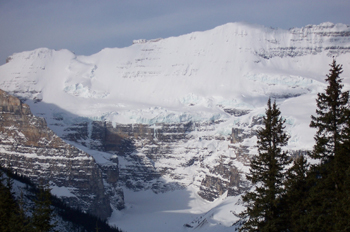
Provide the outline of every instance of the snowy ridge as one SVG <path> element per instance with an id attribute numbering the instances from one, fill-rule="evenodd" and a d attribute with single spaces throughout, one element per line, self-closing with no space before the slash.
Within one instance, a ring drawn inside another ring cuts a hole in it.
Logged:
<path id="1" fill-rule="evenodd" d="M 345 68 L 342 77 L 346 89 L 350 89 L 350 26 L 342 24 L 325 23 L 287 30 L 277 29 L 242 23 L 229 23 L 204 32 L 195 32 L 181 36 L 148 41 L 136 39 L 132 46 L 124 48 L 107 48 L 91 56 L 78 56 L 67 50 L 56 51 L 44 48 L 12 55 L 8 63 L 0 67 L 0 82 L 3 89 L 19 97 L 29 105 L 34 114 L 45 118 L 50 128 L 70 143 L 92 155 L 101 168 L 108 168 L 111 159 L 118 159 L 119 173 L 118 187 L 124 190 L 126 208 L 121 211 L 115 209 L 109 221 L 128 231 L 139 231 L 141 227 L 149 231 L 233 231 L 231 226 L 239 220 L 236 215 L 243 209 L 239 199 L 240 192 L 250 187 L 245 178 L 248 171 L 249 157 L 256 155 L 256 137 L 254 133 L 265 111 L 266 102 L 269 97 L 275 98 L 287 123 L 286 128 L 291 137 L 287 149 L 293 151 L 312 149 L 314 130 L 309 128 L 310 116 L 315 113 L 315 95 L 325 88 L 324 80 L 333 57 Z M 101 139 L 109 130 L 111 137 L 107 142 L 118 139 L 117 150 L 102 150 L 103 146 L 112 146 Z M 105 184 L 106 189 L 113 188 Z"/>
<path id="2" fill-rule="evenodd" d="M 237 102 L 236 108 L 242 105 L 257 107 L 255 100 L 267 95 L 278 96 L 283 92 L 285 96 L 291 96 L 304 94 L 316 88 L 318 83 L 323 81 L 322 76 L 317 73 L 315 65 L 322 63 L 323 68 L 329 61 L 328 56 L 334 56 L 327 47 L 334 47 L 337 52 L 347 53 L 350 46 L 349 34 L 350 30 L 347 25 L 325 23 L 318 26 L 308 26 L 302 29 L 280 30 L 238 23 L 224 25 L 205 32 L 197 32 L 174 38 L 163 39 L 153 43 L 140 43 L 127 48 L 105 49 L 98 53 L 88 57 L 75 55 L 66 50 L 56 51 L 42 49 L 13 55 L 9 63 L 0 68 L 3 74 L 2 82 L 5 90 L 27 99 L 35 99 L 54 104 L 70 112 L 87 117 L 100 117 L 111 121 L 135 123 L 128 113 L 119 113 L 135 109 L 150 109 L 147 105 L 154 105 L 182 112 L 189 111 L 188 106 L 203 106 L 208 111 L 218 105 L 224 105 L 226 101 Z M 276 57 L 286 57 L 281 64 L 281 59 L 269 59 Z M 296 58 L 289 53 L 293 50 L 297 54 Z M 317 53 L 308 52 L 309 47 Z M 324 55 L 314 57 L 319 52 Z M 119 112 L 117 118 L 113 112 Z M 310 65 L 311 56 L 314 62 Z M 131 115 L 139 114 L 132 111 Z M 342 56 L 338 57 L 340 64 Z M 85 110 L 89 104 L 89 111 Z M 219 99 L 224 98 L 224 103 Z"/>

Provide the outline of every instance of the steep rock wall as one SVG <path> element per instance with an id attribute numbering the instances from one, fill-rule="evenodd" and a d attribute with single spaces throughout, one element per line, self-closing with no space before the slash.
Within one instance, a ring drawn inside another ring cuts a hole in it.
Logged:
<path id="1" fill-rule="evenodd" d="M 171 124 L 158 123 L 153 125 L 141 124 L 114 124 L 105 121 L 83 122 L 67 129 L 65 138 L 82 144 L 90 148 L 117 154 L 120 160 L 119 171 L 120 184 L 135 191 L 150 189 L 156 193 L 168 191 L 191 185 L 198 186 L 198 194 L 203 198 L 210 201 L 215 200 L 227 191 L 229 196 L 238 195 L 248 188 L 248 184 L 245 179 L 241 169 L 237 168 L 235 162 L 245 160 L 248 165 L 248 150 L 233 146 L 228 146 L 236 135 L 220 136 L 209 136 L 210 132 L 214 130 L 216 125 L 223 121 L 195 123 L 194 122 Z M 226 148 L 215 151 L 211 148 L 213 143 Z M 253 136 L 255 134 L 243 135 L 243 131 L 239 131 L 241 136 L 245 138 Z M 227 155 L 229 149 L 235 156 Z M 212 158 L 218 159 L 213 163 Z M 197 134 L 203 133 L 203 137 Z M 92 128 L 89 133 L 88 127 Z M 202 144 L 200 149 L 198 144 Z"/>
<path id="2" fill-rule="evenodd" d="M 44 119 L 36 117 L 32 115 L 28 105 L 22 104 L 20 100 L 0 90 L 0 159 L 1 165 L 11 168 L 19 174 L 29 177 L 35 182 L 48 181 L 54 186 L 61 189 L 69 189 L 71 193 L 61 196 L 70 206 L 80 208 L 102 218 L 106 218 L 110 216 L 111 210 L 109 198 L 105 196 L 105 191 L 102 179 L 102 171 L 93 158 L 88 154 L 66 143 L 48 128 Z"/>

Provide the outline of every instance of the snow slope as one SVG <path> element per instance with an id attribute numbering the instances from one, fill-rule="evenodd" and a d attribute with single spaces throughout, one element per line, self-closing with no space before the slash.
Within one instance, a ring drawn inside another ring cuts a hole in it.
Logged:
<path id="1" fill-rule="evenodd" d="M 189 147 L 210 147 L 214 155 L 206 160 L 207 164 L 214 163 L 229 144 L 226 140 L 218 144 L 198 140 L 203 134 L 231 136 L 231 128 L 246 128 L 254 116 L 263 115 L 268 97 L 275 98 L 287 122 L 287 130 L 291 137 L 288 148 L 294 150 L 312 149 L 314 130 L 309 128 L 310 117 L 315 111 L 315 99 L 317 94 L 325 88 L 324 80 L 334 56 L 344 68 L 343 78 L 346 89 L 350 89 L 350 29 L 349 25 L 326 23 L 287 30 L 267 28 L 263 26 L 240 23 L 229 23 L 204 32 L 195 32 L 181 36 L 148 41 L 144 40 L 136 40 L 132 46 L 124 48 L 107 48 L 92 56 L 78 56 L 67 50 L 56 51 L 44 48 L 12 55 L 8 63 L 0 67 L 0 78 L 1 88 L 25 100 L 35 115 L 45 117 L 50 127 L 60 136 L 64 135 L 64 128 L 56 126 L 57 118 L 67 126 L 87 119 L 101 121 L 129 124 L 141 123 L 146 124 L 221 121 L 211 132 L 193 132 L 196 139 L 182 145 Z M 199 187 L 194 184 L 198 178 L 199 169 L 176 169 L 176 173 L 182 175 L 184 171 L 187 177 L 183 181 L 187 189 L 158 194 L 148 191 L 134 192 L 124 188 L 127 208 L 122 211 L 115 211 L 109 221 L 128 231 L 171 231 L 192 230 L 200 224 L 202 231 L 211 231 L 215 225 L 215 231 L 224 231 L 233 229 L 227 227 L 237 221 L 237 217 L 230 211 L 241 210 L 241 205 L 235 205 L 239 197 L 223 197 L 211 203 L 204 201 L 196 193 Z M 230 115 L 226 109 L 245 110 L 250 113 L 242 116 Z M 253 147 L 256 139 L 245 139 L 242 144 L 252 148 L 249 152 L 254 153 Z M 98 159 L 98 151 L 94 156 L 97 162 L 106 162 L 104 158 Z M 240 170 L 247 173 L 247 168 L 241 165 Z M 120 165 L 127 165 L 125 160 L 120 159 Z M 164 177 L 166 181 L 171 182 L 171 177 Z M 177 165 L 169 161 L 168 165 Z M 183 227 L 186 223 L 191 227 Z"/>
<path id="2" fill-rule="evenodd" d="M 226 198 L 225 195 L 221 198 L 211 203 L 207 202 L 194 193 L 194 189 L 189 189 L 183 190 L 177 190 L 157 195 L 150 191 L 140 193 L 126 190 L 126 200 L 128 203 L 125 210 L 121 211 L 114 211 L 109 222 L 116 225 L 128 231 L 164 231 L 175 232 L 196 230 L 205 231 L 215 231 L 222 232 L 235 230 L 232 226 L 239 218 L 233 214 L 239 214 L 243 208 L 241 205 L 236 204 L 240 196 Z"/>
<path id="3" fill-rule="evenodd" d="M 349 37 L 324 36 L 317 31 L 349 31 L 348 26 L 339 24 L 335 25 L 327 23 L 312 27 L 289 31 L 239 23 L 231 23 L 203 32 L 196 32 L 182 36 L 135 44 L 126 48 L 108 48 L 90 56 L 77 56 L 66 50 L 55 51 L 43 48 L 32 51 L 15 54 L 11 57 L 11 61 L 0 68 L 2 85 L 6 91 L 25 91 L 22 97 L 39 99 L 48 104 L 54 104 L 63 109 L 79 116 L 126 123 L 147 122 L 161 113 L 168 111 L 177 113 L 199 111 L 187 106 L 192 105 L 200 107 L 200 111 L 208 113 L 205 117 L 217 113 L 215 106 L 219 105 L 249 109 L 263 106 L 267 96 L 277 96 L 300 95 L 318 91 L 333 55 L 328 48 L 334 46 L 349 47 Z M 337 57 L 338 63 L 350 64 L 346 53 Z M 168 120 L 182 120 L 178 116 Z M 159 117 L 157 121 L 163 121 L 165 117 Z"/>

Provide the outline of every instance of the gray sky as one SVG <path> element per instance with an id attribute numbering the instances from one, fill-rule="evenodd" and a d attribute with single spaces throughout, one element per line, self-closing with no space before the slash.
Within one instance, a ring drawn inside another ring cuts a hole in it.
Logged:
<path id="1" fill-rule="evenodd" d="M 44 47 L 55 49 L 67 48 L 78 55 L 89 55 L 97 52 L 106 47 L 129 47 L 134 39 L 142 39 L 163 38 L 185 34 L 190 32 L 207 30 L 229 22 L 245 22 L 286 29 L 293 27 L 302 27 L 309 24 L 319 24 L 323 22 L 328 22 L 350 24 L 350 0 L 344 0 L 30 0 L 0 0 L 0 65 L 4 64 L 7 57 L 14 53 Z"/>

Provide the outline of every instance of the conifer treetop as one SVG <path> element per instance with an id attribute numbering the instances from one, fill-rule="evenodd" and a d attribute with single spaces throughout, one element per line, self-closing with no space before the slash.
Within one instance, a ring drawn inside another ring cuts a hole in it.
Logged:
<path id="1" fill-rule="evenodd" d="M 315 159 L 320 159 L 325 162 L 336 153 L 340 145 L 344 139 L 344 132 L 343 130 L 346 119 L 347 106 L 349 97 L 349 91 L 342 91 L 343 87 L 342 80 L 339 75 L 343 72 L 342 65 L 337 64 L 334 59 L 331 65 L 330 73 L 326 75 L 325 81 L 329 83 L 324 93 L 318 93 L 318 97 L 316 100 L 317 107 L 316 112 L 316 116 L 311 116 L 311 120 L 310 127 L 317 128 L 316 136 L 314 137 L 316 142 L 313 153 L 309 155 Z"/>
<path id="2" fill-rule="evenodd" d="M 276 101 L 272 104 L 269 98 L 267 105 L 266 114 L 263 118 L 263 127 L 258 130 L 257 137 L 258 154 L 251 159 L 250 168 L 250 172 L 246 178 L 256 185 L 254 190 L 246 193 L 243 197 L 243 201 L 247 204 L 247 209 L 242 216 L 248 217 L 247 221 L 239 231 L 280 231 L 283 226 L 280 210 L 280 200 L 282 195 L 285 190 L 284 185 L 286 170 L 285 166 L 289 164 L 291 160 L 287 152 L 282 151 L 283 146 L 287 145 L 289 137 L 285 131 L 285 120 L 281 117 L 281 113 L 277 106 Z"/>

